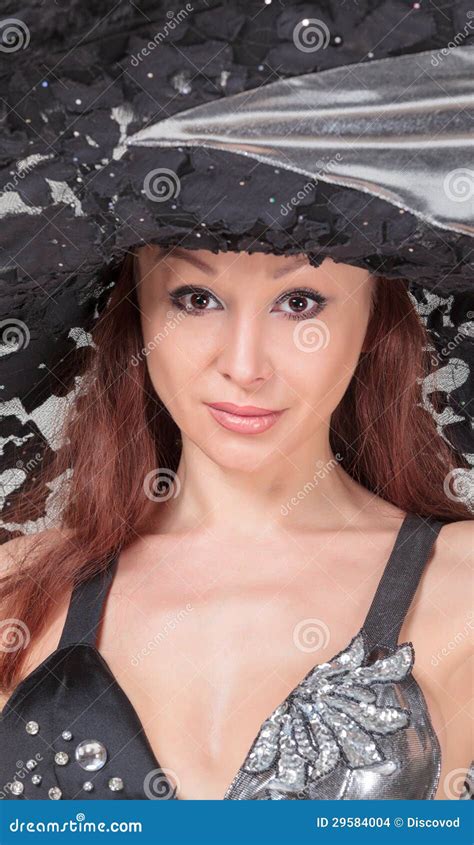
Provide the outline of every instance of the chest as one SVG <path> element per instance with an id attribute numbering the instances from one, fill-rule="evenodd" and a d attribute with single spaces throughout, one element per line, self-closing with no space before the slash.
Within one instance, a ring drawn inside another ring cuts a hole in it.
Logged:
<path id="1" fill-rule="evenodd" d="M 140 613 L 141 623 L 136 624 L 136 611 L 132 610 L 127 620 L 122 602 L 109 606 L 101 649 L 112 671 L 132 702 L 156 756 L 172 781 L 178 785 L 180 798 L 222 799 L 244 762 L 264 722 L 290 695 L 313 667 L 325 663 L 346 647 L 362 623 L 369 599 L 360 592 L 358 599 L 334 601 L 335 585 L 327 583 L 320 587 L 317 595 L 308 597 L 308 590 L 286 585 L 284 590 L 266 585 L 246 590 L 220 589 L 217 597 L 212 589 L 204 595 L 173 605 L 170 594 L 163 590 L 161 611 L 157 613 L 160 602 L 153 602 L 155 616 Z"/>

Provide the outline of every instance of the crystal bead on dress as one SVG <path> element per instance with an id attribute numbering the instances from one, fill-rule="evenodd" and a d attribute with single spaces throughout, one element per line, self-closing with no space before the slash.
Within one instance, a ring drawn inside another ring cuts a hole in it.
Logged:
<path id="1" fill-rule="evenodd" d="M 83 787 L 82 788 L 86 791 L 92 791 L 94 787 L 93 783 L 91 781 L 87 781 L 83 783 Z"/>
<path id="2" fill-rule="evenodd" d="M 15 795 L 19 795 L 23 792 L 24 788 L 24 784 L 21 782 L 16 780 L 12 782 L 11 787 L 11 792 Z"/>
<path id="3" fill-rule="evenodd" d="M 123 780 L 119 777 L 114 777 L 108 780 L 108 786 L 112 791 L 118 791 L 123 789 Z"/>
<path id="4" fill-rule="evenodd" d="M 55 762 L 59 765 L 66 765 L 69 760 L 69 756 L 66 752 L 62 751 L 60 751 L 55 754 L 54 758 Z"/>
<path id="5" fill-rule="evenodd" d="M 34 785 L 38 785 L 40 784 L 42 780 L 42 776 L 39 774 L 35 774 L 31 776 L 31 781 Z"/>
<path id="6" fill-rule="evenodd" d="M 39 729 L 39 725 L 36 721 L 32 720 L 31 720 L 26 723 L 25 728 L 26 732 L 30 734 L 30 735 L 34 735 L 38 733 Z"/>
<path id="7" fill-rule="evenodd" d="M 88 739 L 79 743 L 75 750 L 75 758 L 81 767 L 87 771 L 96 771 L 100 769 L 105 765 L 107 758 L 107 750 L 102 743 L 94 739 Z"/>
<path id="8" fill-rule="evenodd" d="M 29 759 L 25 764 L 27 769 L 30 770 L 34 769 L 37 765 L 37 761 L 33 759 Z"/>
<path id="9" fill-rule="evenodd" d="M 70 730 L 64 730 L 61 735 L 62 739 L 68 741 L 72 739 L 72 734 Z"/>
<path id="10" fill-rule="evenodd" d="M 50 799 L 54 800 L 58 800 L 60 799 L 62 795 L 62 790 L 58 787 L 51 787 L 48 791 L 48 795 Z"/>

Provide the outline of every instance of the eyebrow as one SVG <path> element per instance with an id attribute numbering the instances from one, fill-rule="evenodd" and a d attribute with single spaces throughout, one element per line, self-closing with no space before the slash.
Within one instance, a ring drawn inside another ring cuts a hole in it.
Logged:
<path id="1" fill-rule="evenodd" d="M 177 248 L 167 253 L 165 257 L 172 257 L 185 260 L 202 270 L 209 275 L 214 275 L 216 271 L 205 261 L 192 253 L 192 251 L 185 248 Z M 279 278 L 293 270 L 297 267 L 308 263 L 306 255 L 299 255 L 291 260 L 287 258 L 288 264 L 276 270 L 272 277 L 275 279 Z"/>

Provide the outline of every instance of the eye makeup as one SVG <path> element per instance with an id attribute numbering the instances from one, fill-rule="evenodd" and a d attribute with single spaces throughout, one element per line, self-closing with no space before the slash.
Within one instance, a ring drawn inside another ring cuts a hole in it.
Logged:
<path id="1" fill-rule="evenodd" d="M 184 311 L 193 316 L 201 316 L 213 310 L 223 310 L 216 296 L 205 288 L 193 285 L 182 285 L 169 292 L 170 303 L 178 309 Z M 279 311 L 283 313 L 286 319 L 311 319 L 321 312 L 329 300 L 323 294 L 311 288 L 296 288 L 279 295 L 275 305 L 304 306 L 310 304 L 310 299 L 315 304 L 307 310 L 293 311 Z M 194 302 L 182 302 L 187 297 L 194 298 Z M 215 303 L 214 307 L 206 307 L 210 303 Z"/>

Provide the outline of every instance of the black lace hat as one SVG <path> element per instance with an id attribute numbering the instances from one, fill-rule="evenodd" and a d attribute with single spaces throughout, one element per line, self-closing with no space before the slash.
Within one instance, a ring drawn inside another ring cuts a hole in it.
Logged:
<path id="1" fill-rule="evenodd" d="M 55 447 L 53 426 L 75 387 L 61 378 L 64 361 L 72 371 L 76 355 L 106 302 L 124 255 L 145 243 L 176 244 L 193 249 L 262 251 L 286 255 L 303 251 L 315 267 L 328 256 L 406 284 L 432 339 L 433 369 L 422 388 L 423 401 L 436 417 L 439 432 L 473 467 L 472 394 L 474 292 L 472 131 L 474 111 L 474 14 L 466 1 L 328 0 L 313 3 L 198 0 L 178 6 L 144 0 L 120 2 L 85 0 L 46 5 L 40 0 L 21 3 L 4 2 L 0 30 L 0 68 L 3 92 L 0 155 L 1 284 L 0 291 L 0 488 L 4 500 L 24 485 L 29 456 Z M 436 413 L 429 399 L 433 392 L 444 394 L 445 410 Z M 463 483 L 468 484 L 473 473 L 463 469 Z"/>

